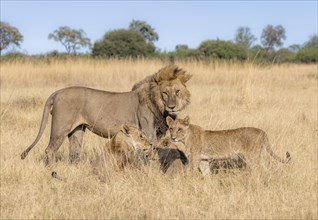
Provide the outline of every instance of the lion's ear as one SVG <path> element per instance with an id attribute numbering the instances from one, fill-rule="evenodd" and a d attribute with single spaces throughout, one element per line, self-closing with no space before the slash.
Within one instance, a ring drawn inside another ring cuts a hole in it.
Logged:
<path id="1" fill-rule="evenodd" d="M 187 74 L 180 74 L 182 75 L 178 76 L 179 80 L 184 84 L 186 84 L 186 82 L 190 80 L 192 76 L 193 75 Z"/>
<path id="2" fill-rule="evenodd" d="M 187 116 L 183 119 L 185 125 L 188 126 L 190 124 L 190 120 L 189 122 L 190 118 L 191 117 Z"/>
<path id="3" fill-rule="evenodd" d="M 173 118 L 172 118 L 169 116 L 167 116 L 166 119 L 167 125 L 170 126 L 170 124 L 174 121 Z"/>
<path id="4" fill-rule="evenodd" d="M 154 83 L 159 84 L 160 80 L 161 82 L 160 72 L 159 72 L 155 73 L 155 74 L 153 79 Z"/>
<path id="5" fill-rule="evenodd" d="M 128 125 L 122 125 L 121 130 L 123 133 L 127 135 L 130 134 L 130 129 Z"/>

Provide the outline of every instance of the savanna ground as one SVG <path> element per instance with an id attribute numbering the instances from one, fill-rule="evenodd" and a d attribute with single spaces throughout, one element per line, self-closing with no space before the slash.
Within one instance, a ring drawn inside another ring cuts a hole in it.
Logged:
<path id="1" fill-rule="evenodd" d="M 78 85 L 119 92 L 129 91 L 134 83 L 155 72 L 166 64 L 159 61 L 140 61 L 94 60 L 85 59 L 74 61 L 28 62 L 1 63 L 1 186 L 0 219 L 83 219 L 104 218 L 181 219 L 185 218 L 196 219 L 210 218 L 251 219 L 317 219 L 318 168 L 317 135 L 317 65 L 287 65 L 259 66 L 250 64 L 226 63 L 180 62 L 176 64 L 194 75 L 188 83 L 188 87 L 192 95 L 192 102 L 180 117 L 190 115 L 192 123 L 197 124 L 207 129 L 227 129 L 246 126 L 253 126 L 265 130 L 268 134 L 274 151 L 283 158 L 287 150 L 291 153 L 292 159 L 288 165 L 273 163 L 273 168 L 266 176 L 241 172 L 222 174 L 204 178 L 197 172 L 186 172 L 185 176 L 180 175 L 174 176 L 164 175 L 155 167 L 146 167 L 140 170 L 123 171 L 101 178 L 92 174 L 90 162 L 100 152 L 107 141 L 87 131 L 85 134 L 81 162 L 77 165 L 68 164 L 68 143 L 66 139 L 59 151 L 59 161 L 49 168 L 43 165 L 44 152 L 49 139 L 50 124 L 47 125 L 44 135 L 25 160 L 20 160 L 20 154 L 36 137 L 39 127 L 45 100 L 54 91 L 64 87 Z M 52 169 L 67 178 L 67 182 L 63 182 L 51 177 Z"/>

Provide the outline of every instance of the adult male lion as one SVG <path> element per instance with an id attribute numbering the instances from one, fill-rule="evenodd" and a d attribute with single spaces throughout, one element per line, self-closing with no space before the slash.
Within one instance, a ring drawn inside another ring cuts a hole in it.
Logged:
<path id="1" fill-rule="evenodd" d="M 147 78 L 147 81 L 142 81 L 136 89 L 130 92 L 118 93 L 99 90 L 83 87 L 71 87 L 62 89 L 55 92 L 48 98 L 45 105 L 40 129 L 35 140 L 21 155 L 21 159 L 25 158 L 30 150 L 34 147 L 39 140 L 46 126 L 50 109 L 52 116 L 52 123 L 50 139 L 49 143 L 45 151 L 47 155 L 47 162 L 50 162 L 66 137 L 68 137 L 70 142 L 70 158 L 71 162 L 78 161 L 83 135 L 86 128 L 98 135 L 104 137 L 111 137 L 118 132 L 122 124 L 126 124 L 133 125 L 143 130 L 151 139 L 155 139 L 165 133 L 167 127 L 165 118 L 169 115 L 174 117 L 188 105 L 190 101 L 190 94 L 185 84 L 192 76 L 176 66 L 171 65 L 161 69 L 156 73 Z"/>

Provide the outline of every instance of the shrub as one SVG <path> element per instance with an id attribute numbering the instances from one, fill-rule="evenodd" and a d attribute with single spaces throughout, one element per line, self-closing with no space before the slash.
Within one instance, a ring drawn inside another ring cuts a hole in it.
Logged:
<path id="1" fill-rule="evenodd" d="M 54 50 L 52 51 L 48 53 L 47 53 L 45 57 L 49 58 L 50 59 L 66 59 L 71 57 L 75 57 L 76 55 L 66 53 L 57 51 L 58 50 Z"/>
<path id="2" fill-rule="evenodd" d="M 295 60 L 299 62 L 308 63 L 313 63 L 318 61 L 318 48 L 310 47 L 300 50 L 296 55 Z"/>
<path id="3" fill-rule="evenodd" d="M 1 61 L 19 61 L 24 60 L 29 58 L 29 56 L 23 53 L 17 52 L 12 52 L 1 56 Z"/>
<path id="4" fill-rule="evenodd" d="M 177 45 L 175 51 L 176 52 L 171 52 L 170 56 L 172 56 L 177 59 L 180 60 L 199 60 L 200 58 L 200 51 L 197 49 L 191 49 L 186 45 Z"/>
<path id="5" fill-rule="evenodd" d="M 283 48 L 279 50 L 278 50 L 275 55 L 276 57 L 275 61 L 278 63 L 291 62 L 293 62 L 295 58 L 295 53 L 294 53 L 288 49 L 287 48 Z"/>
<path id="6" fill-rule="evenodd" d="M 120 29 L 120 30 L 111 31 L 105 34 L 104 38 L 100 41 L 95 42 L 92 52 L 93 57 L 118 57 L 116 58 L 131 57 L 135 58 L 138 57 L 144 57 L 153 56 L 155 53 L 155 46 L 150 42 L 147 43 L 144 37 L 139 33 L 135 31 L 131 30 Z"/>
<path id="7" fill-rule="evenodd" d="M 232 42 L 219 40 L 207 40 L 202 42 L 198 49 L 203 57 L 207 58 L 222 59 L 241 60 L 245 60 L 247 57 L 247 52 L 245 48 L 243 46 L 236 44 Z"/>
<path id="8" fill-rule="evenodd" d="M 255 45 L 257 46 L 254 46 L 250 49 L 248 51 L 248 59 L 253 62 L 260 63 L 266 63 L 270 62 L 270 59 L 268 53 L 264 48 L 259 45 Z"/>

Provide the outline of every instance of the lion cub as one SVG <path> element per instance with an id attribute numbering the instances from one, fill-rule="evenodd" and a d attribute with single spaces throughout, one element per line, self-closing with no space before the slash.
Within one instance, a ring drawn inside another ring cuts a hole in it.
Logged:
<path id="1" fill-rule="evenodd" d="M 185 153 L 184 151 L 185 147 L 183 143 L 173 143 L 170 137 L 171 136 L 166 136 L 162 138 L 155 144 L 155 146 L 149 155 L 148 159 L 154 160 L 159 162 L 160 164 L 160 168 L 163 172 L 168 174 L 170 175 L 183 174 L 185 170 L 185 168 L 188 163 L 188 158 Z"/>
<path id="2" fill-rule="evenodd" d="M 201 154 L 208 155 L 211 157 L 222 157 L 227 158 L 239 153 L 245 157 L 246 163 L 249 167 L 252 165 L 260 165 L 261 154 L 262 154 L 264 150 L 268 152 L 271 157 L 282 163 L 287 163 L 290 159 L 290 154 L 286 151 L 286 158 L 283 159 L 274 154 L 269 144 L 268 138 L 265 132 L 260 129 L 251 127 L 246 127 L 228 130 L 219 130 L 217 131 L 205 130 L 198 126 L 190 124 L 188 116 L 183 119 L 177 119 L 175 120 L 168 116 L 166 120 L 169 127 L 169 132 L 173 142 L 182 142 L 190 153 L 190 160 L 192 165 L 198 167 L 201 158 Z"/>
<path id="3" fill-rule="evenodd" d="M 152 149 L 152 144 L 143 131 L 133 126 L 127 125 L 122 125 L 120 131 L 110 139 L 110 140 L 106 145 L 103 154 L 96 159 L 93 163 L 93 170 L 97 169 L 99 165 L 110 167 L 116 170 L 121 170 L 128 166 L 139 166 L 142 164 L 147 164 L 148 160 L 148 155 Z"/>
<path id="4" fill-rule="evenodd" d="M 103 169 L 107 167 L 113 170 L 121 170 L 128 166 L 133 166 L 138 167 L 147 164 L 151 161 L 154 161 L 160 165 L 161 170 L 165 173 L 171 170 L 175 170 L 174 173 L 178 170 L 182 170 L 183 166 L 188 163 L 187 157 L 183 153 L 175 144 L 172 144 L 170 137 L 162 138 L 154 145 L 153 145 L 143 131 L 133 126 L 123 125 L 121 129 L 106 145 L 103 155 L 93 162 L 93 173 L 99 173 L 98 169 L 101 164 Z M 175 167 L 181 167 L 180 169 Z"/>

